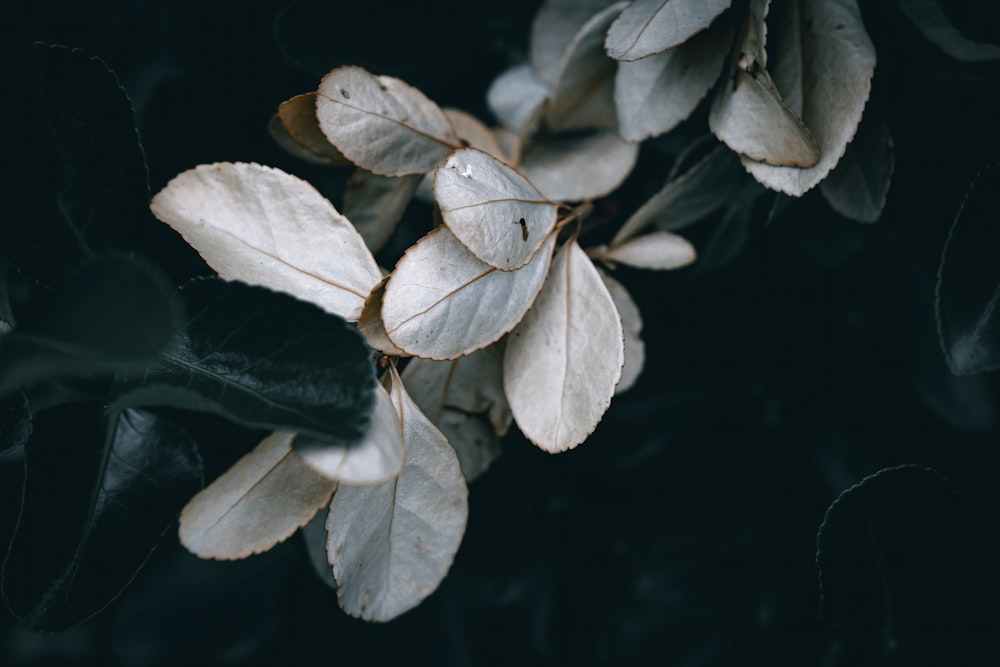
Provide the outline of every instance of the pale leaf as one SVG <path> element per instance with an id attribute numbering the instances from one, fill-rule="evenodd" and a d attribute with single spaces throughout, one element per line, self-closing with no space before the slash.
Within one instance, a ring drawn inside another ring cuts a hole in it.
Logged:
<path id="1" fill-rule="evenodd" d="M 522 156 L 521 171 L 548 199 L 560 201 L 578 201 L 597 198 L 608 194 L 617 188 L 631 172 L 638 154 L 638 145 L 622 139 L 617 132 L 612 130 L 560 137 L 550 137 L 529 147 Z"/>
<path id="2" fill-rule="evenodd" d="M 709 26 L 719 14 L 729 7 L 731 0 L 634 0 L 613 23 L 608 30 L 605 45 L 608 55 L 618 60 L 634 61 L 654 55 L 684 43 Z"/>
<path id="3" fill-rule="evenodd" d="M 263 286 L 293 295 L 352 321 L 357 319 L 369 290 L 381 279 L 380 271 L 361 237 L 348 220 L 307 182 L 274 168 L 244 163 L 217 163 L 197 167 L 177 175 L 152 201 L 151 209 L 155 216 L 180 233 L 221 277 Z"/>
<path id="4" fill-rule="evenodd" d="M 723 146 L 719 146 L 681 175 L 671 180 L 638 209 L 626 222 L 613 238 L 612 245 L 620 245 L 653 224 L 664 230 L 677 230 L 699 221 L 726 203 L 729 197 L 748 179 L 734 154 Z"/>
<path id="5" fill-rule="evenodd" d="M 326 158 L 319 157 L 310 151 L 302 147 L 291 138 L 282 123 L 276 112 L 271 118 L 268 124 L 268 132 L 277 145 L 286 152 L 297 158 L 313 164 L 323 165 L 342 164 L 350 164 L 346 160 L 342 163 L 332 161 Z"/>
<path id="6" fill-rule="evenodd" d="M 779 23 L 772 58 L 778 89 L 793 91 L 797 81 L 802 85 L 802 120 L 811 130 L 819 149 L 819 158 L 815 165 L 804 169 L 768 165 L 744 159 L 744 166 L 751 175 L 768 188 L 798 197 L 815 186 L 836 166 L 856 131 L 869 95 L 876 59 L 874 47 L 866 32 L 855 0 L 798 0 L 784 6 L 786 13 Z"/>
<path id="7" fill-rule="evenodd" d="M 298 95 L 280 104 L 278 110 L 278 117 L 282 127 L 292 141 L 315 158 L 330 164 L 343 165 L 350 164 L 349 160 L 334 146 L 326 139 L 319 126 L 316 116 L 316 93 L 312 92 Z"/>
<path id="8" fill-rule="evenodd" d="M 502 159 L 508 164 L 515 167 L 519 165 L 523 141 L 519 135 L 504 127 L 498 127 L 493 130 L 496 140 L 502 151 Z"/>
<path id="9" fill-rule="evenodd" d="M 459 109 L 445 108 L 443 111 L 454 129 L 455 135 L 463 146 L 478 149 L 498 159 L 504 160 L 504 153 L 493 132 L 475 117 Z"/>
<path id="10" fill-rule="evenodd" d="M 453 130 L 441 109 L 418 90 L 395 78 L 384 76 L 375 76 L 360 67 L 347 66 L 332 70 L 322 79 L 317 93 L 316 112 L 320 127 L 328 140 L 356 165 L 379 175 L 398 176 L 428 172 L 453 149 L 460 146 Z"/>
<path id="11" fill-rule="evenodd" d="M 325 584 L 331 588 L 336 589 L 336 582 L 333 576 L 333 572 L 327 556 L 327 539 L 326 526 L 327 510 L 317 513 L 301 530 L 301 534 L 305 543 L 306 551 L 310 564 L 317 575 Z"/>
<path id="12" fill-rule="evenodd" d="M 487 103 L 490 110 L 498 121 L 505 127 L 517 134 L 527 134 L 534 130 L 533 126 L 541 119 L 542 108 L 547 101 L 551 93 L 550 87 L 537 77 L 529 64 L 521 64 L 510 67 L 494 79 L 487 92 Z"/>
<path id="13" fill-rule="evenodd" d="M 833 209 L 846 217 L 862 222 L 872 223 L 878 220 L 884 207 L 894 166 L 891 137 L 885 125 L 878 121 L 862 121 L 857 134 L 846 150 L 844 156 L 836 167 L 820 184 L 820 191 Z"/>
<path id="14" fill-rule="evenodd" d="M 373 621 L 388 621 L 413 608 L 437 588 L 450 567 L 465 530 L 468 512 L 467 489 L 455 451 L 444 436 L 416 407 L 392 369 L 393 380 L 392 391 L 393 401 L 401 415 L 407 459 L 399 478 L 378 486 L 340 488 L 331 502 L 327 519 L 328 555 L 337 584 L 339 605 L 349 614 Z"/>
<path id="15" fill-rule="evenodd" d="M 614 92 L 619 131 L 622 137 L 631 141 L 638 141 L 668 132 L 688 117 L 707 94 L 719 77 L 732 35 L 731 22 L 726 22 L 674 48 L 638 61 L 619 63 L 616 75 Z"/>
<path id="16" fill-rule="evenodd" d="M 536 297 L 549 268 L 556 235 L 551 234 L 529 263 L 517 271 L 505 272 L 483 263 L 463 246 L 446 227 L 438 227 L 406 252 L 388 281 L 383 299 L 382 317 L 388 337 L 397 346 L 411 355 L 440 360 L 453 359 L 483 348 L 499 339 L 517 325 Z"/>
<path id="17" fill-rule="evenodd" d="M 612 0 L 545 0 L 535 15 L 532 25 L 530 39 L 530 50 L 531 64 L 540 79 L 544 82 L 554 84 L 557 79 L 563 58 L 570 45 L 589 20 L 612 4 Z"/>
<path id="18" fill-rule="evenodd" d="M 565 451 L 578 445 L 595 429 L 609 405 L 620 378 L 624 359 L 622 322 L 608 291 L 590 260 L 575 241 L 570 241 L 553 258 L 550 275 L 532 308 L 508 339 L 503 368 L 505 390 L 515 421 L 524 435 L 537 446 L 550 453 Z"/>
<path id="19" fill-rule="evenodd" d="M 379 384 L 375 392 L 375 403 L 370 426 L 361 442 L 346 446 L 305 437 L 300 435 L 294 439 L 294 449 L 304 462 L 315 472 L 342 485 L 370 485 L 384 482 L 397 476 L 402 468 L 405 453 L 403 448 L 401 428 L 398 415 L 385 389 Z"/>
<path id="20" fill-rule="evenodd" d="M 643 325 L 639 308 L 623 285 L 605 272 L 599 270 L 600 275 L 612 298 L 622 321 L 624 340 L 624 363 L 620 379 L 615 389 L 615 394 L 618 395 L 632 387 L 641 373 L 645 362 L 645 345 L 641 337 L 642 325 Z"/>
<path id="21" fill-rule="evenodd" d="M 441 430 L 455 449 L 461 463 L 463 473 L 467 481 L 471 481 L 484 472 L 500 453 L 499 435 L 505 434 L 513 418 L 502 387 L 502 356 L 496 345 L 452 361 L 435 361 L 416 359 L 410 361 L 403 373 L 402 378 L 414 401 L 428 418 Z"/>
<path id="22" fill-rule="evenodd" d="M 979 62 L 1000 59 L 1000 45 L 976 42 L 965 37 L 958 31 L 945 12 L 940 0 L 899 0 L 899 5 L 903 14 L 914 23 L 925 37 L 952 58 L 967 62 Z"/>
<path id="23" fill-rule="evenodd" d="M 292 449 L 293 433 L 275 433 L 269 436 L 210 485 L 194 496 L 180 514 L 180 540 L 187 549 L 202 558 L 237 559 L 265 551 L 292 535 L 297 529 L 306 524 L 329 499 L 338 484 L 310 470 Z"/>
<path id="24" fill-rule="evenodd" d="M 370 347 L 389 356 L 409 356 L 397 347 L 387 336 L 381 314 L 384 292 L 389 276 L 386 276 L 374 287 L 366 300 L 357 324 L 360 332 L 364 335 L 367 342 Z"/>
<path id="25" fill-rule="evenodd" d="M 613 263 L 619 263 L 638 268 L 660 270 L 668 270 L 683 267 L 695 261 L 696 255 L 694 247 L 683 237 L 664 231 L 658 231 L 633 238 L 620 245 L 611 247 L 603 254 L 602 258 Z"/>
<path id="26" fill-rule="evenodd" d="M 379 251 L 390 238 L 421 180 L 421 176 L 416 174 L 398 177 L 380 176 L 358 168 L 350 178 L 344 196 L 343 213 L 353 224 L 373 253 Z"/>
<path id="27" fill-rule="evenodd" d="M 557 205 L 548 199 L 522 175 L 499 160 L 477 149 L 467 148 L 455 152 L 435 171 L 434 194 L 445 224 L 458 240 L 481 261 L 504 271 L 510 271 L 526 265 L 541 246 L 556 224 Z"/>

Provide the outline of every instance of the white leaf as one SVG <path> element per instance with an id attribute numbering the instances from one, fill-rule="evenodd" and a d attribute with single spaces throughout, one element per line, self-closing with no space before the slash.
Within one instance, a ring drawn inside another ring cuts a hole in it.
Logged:
<path id="1" fill-rule="evenodd" d="M 232 467 L 188 502 L 180 516 L 180 540 L 187 549 L 202 558 L 237 559 L 265 551 L 292 535 L 296 530 L 307 523 L 321 507 L 327 503 L 338 484 L 314 472 L 295 454 L 291 444 L 295 434 L 275 433 L 263 439 L 255 449 L 235 463 Z"/>
<path id="2" fill-rule="evenodd" d="M 802 82 L 802 121 L 810 128 L 819 148 L 819 158 L 815 165 L 804 169 L 766 165 L 744 159 L 744 166 L 763 186 L 794 196 L 800 196 L 818 184 L 837 164 L 856 131 L 869 95 L 876 59 L 874 47 L 866 32 L 855 0 L 796 0 L 785 5 L 787 12 L 779 25 L 772 58 L 778 89 L 795 90 L 792 81 Z"/>
<path id="3" fill-rule="evenodd" d="M 676 269 L 692 263 L 696 257 L 695 249 L 686 239 L 670 232 L 658 231 L 630 239 L 620 245 L 611 247 L 604 253 L 602 258 L 611 262 L 624 264 L 638 268 L 660 270 Z"/>
<path id="4" fill-rule="evenodd" d="M 430 170 L 453 149 L 460 146 L 453 130 L 441 109 L 418 90 L 395 78 L 384 76 L 375 76 L 360 67 L 347 66 L 332 70 L 322 79 L 317 93 L 316 112 L 320 127 L 327 139 L 355 164 L 371 172 L 386 176 L 399 176 L 424 173 Z"/>
<path id="5" fill-rule="evenodd" d="M 346 446 L 299 436 L 294 440 L 294 449 L 304 462 L 315 472 L 342 485 L 370 485 L 384 482 L 397 476 L 402 468 L 405 455 L 399 416 L 387 392 L 379 383 L 375 393 L 375 403 L 369 428 L 361 442 Z"/>
<path id="6" fill-rule="evenodd" d="M 307 182 L 274 168 L 244 163 L 218 163 L 198 166 L 175 177 L 150 203 L 155 216 L 181 234 L 223 278 L 240 280 L 290 294 L 352 321 L 357 319 L 369 290 L 381 279 L 380 271 L 361 237 L 348 220 Z"/>
<path id="7" fill-rule="evenodd" d="M 545 197 L 521 174 L 497 159 L 479 150 L 468 148 L 456 151 L 435 171 L 434 194 L 445 224 L 458 240 L 481 261 L 504 271 L 510 271 L 524 266 L 541 246 L 556 224 L 557 205 Z"/>
<path id="8" fill-rule="evenodd" d="M 558 77 L 564 55 L 577 35 L 592 18 L 612 4 L 612 0 L 545 0 L 535 15 L 532 25 L 530 39 L 530 54 L 532 66 L 540 79 L 549 84 L 554 84 Z"/>
<path id="9" fill-rule="evenodd" d="M 369 346 L 374 349 L 387 355 L 400 357 L 408 355 L 397 347 L 387 336 L 381 314 L 385 288 L 390 276 L 386 276 L 374 287 L 366 300 L 357 324 L 359 331 L 364 335 Z"/>
<path id="10" fill-rule="evenodd" d="M 730 196 L 748 179 L 734 154 L 723 146 L 718 147 L 677 178 L 671 180 L 636 211 L 615 235 L 611 245 L 619 245 L 654 223 L 664 230 L 677 230 L 699 221 L 726 203 Z"/>
<path id="11" fill-rule="evenodd" d="M 484 472 L 500 452 L 499 435 L 505 434 L 513 418 L 502 387 L 502 355 L 495 345 L 452 361 L 411 360 L 402 374 L 402 378 L 414 401 L 423 412 L 444 434 L 455 449 L 467 481 L 471 481 Z"/>
<path id="12" fill-rule="evenodd" d="M 551 234 L 529 263 L 517 271 L 505 272 L 483 263 L 463 246 L 446 227 L 438 227 L 406 252 L 388 281 L 383 299 L 382 317 L 388 337 L 397 346 L 411 355 L 440 360 L 453 359 L 483 348 L 497 340 L 516 326 L 535 299 L 548 271 L 556 235 Z"/>
<path id="13" fill-rule="evenodd" d="M 638 154 L 638 144 L 623 140 L 614 130 L 593 132 L 582 136 L 550 137 L 533 145 L 527 149 L 522 158 L 521 171 L 541 193 L 550 199 L 560 201 L 578 201 L 597 198 L 608 194 L 618 187 L 631 172 Z"/>
<path id="14" fill-rule="evenodd" d="M 594 430 L 608 407 L 620 378 L 624 359 L 622 322 L 608 291 L 590 260 L 573 240 L 564 246 L 553 259 L 550 275 L 532 308 L 508 339 L 503 368 L 505 391 L 516 423 L 527 438 L 542 449 L 552 454 L 576 447 Z"/>
<path id="15" fill-rule="evenodd" d="M 311 161 L 329 164 L 345 165 L 350 163 L 340 151 L 328 141 L 319 127 L 315 112 L 317 94 L 312 92 L 298 95 L 280 104 L 277 115 L 281 128 L 290 140 L 302 150 L 306 156 L 312 156 Z"/>
<path id="16" fill-rule="evenodd" d="M 632 387 L 641 373 L 645 362 L 645 346 L 641 337 L 642 323 L 640 311 L 637 305 L 623 285 L 604 271 L 598 271 L 614 302 L 622 321 L 624 340 L 624 363 L 620 379 L 615 389 L 615 394 L 618 395 Z"/>
<path id="17" fill-rule="evenodd" d="M 946 14 L 939 0 L 899 0 L 899 5 L 903 14 L 912 21 L 928 40 L 939 47 L 949 56 L 959 61 L 978 62 L 1000 59 L 1000 45 L 976 42 L 965 37 L 958 31 Z"/>
<path id="18" fill-rule="evenodd" d="M 487 91 L 487 102 L 489 109 L 502 125 L 517 134 L 530 133 L 541 117 L 542 108 L 551 94 L 550 87 L 537 77 L 529 64 L 521 64 L 509 68 L 495 78 Z"/>
<path id="19" fill-rule="evenodd" d="M 344 196 L 343 213 L 354 225 L 372 252 L 380 250 L 390 238 L 421 180 L 421 176 L 416 174 L 399 177 L 390 177 L 380 176 L 358 168 L 350 178 Z"/>
<path id="20" fill-rule="evenodd" d="M 848 146 L 843 157 L 835 169 L 820 183 L 820 190 L 833 209 L 846 217 L 863 222 L 871 223 L 877 221 L 885 204 L 894 166 L 891 137 L 884 124 L 877 121 L 863 121 L 855 138 Z"/>
<path id="21" fill-rule="evenodd" d="M 302 528 L 301 533 L 306 546 L 306 551 L 310 564 L 317 575 L 325 584 L 331 588 L 336 589 L 336 582 L 334 578 L 332 569 L 327 556 L 327 539 L 326 527 L 327 511 L 319 512 Z"/>
<path id="22" fill-rule="evenodd" d="M 457 457 L 445 437 L 419 410 L 410 398 L 393 370 L 392 397 L 402 418 L 407 458 L 402 472 L 396 480 L 374 487 L 342 487 L 332 499 L 327 519 L 328 553 L 338 588 L 338 602 L 347 613 L 369 620 L 388 621 L 411 609 L 437 588 L 450 567 L 465 530 L 468 510 L 467 489 Z"/>
<path id="23" fill-rule="evenodd" d="M 689 116 L 707 94 L 719 77 L 732 35 L 731 24 L 726 22 L 676 47 L 642 60 L 619 63 L 615 77 L 614 92 L 619 132 L 628 141 L 638 141 L 668 132 Z"/>
<path id="24" fill-rule="evenodd" d="M 707 28 L 730 4 L 731 0 L 634 0 L 613 23 L 607 33 L 605 47 L 608 54 L 617 60 L 634 61 L 656 54 L 681 44 Z"/>

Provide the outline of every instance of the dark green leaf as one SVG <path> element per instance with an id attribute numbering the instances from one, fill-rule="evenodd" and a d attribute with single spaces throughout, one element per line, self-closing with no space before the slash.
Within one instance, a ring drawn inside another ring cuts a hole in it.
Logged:
<path id="1" fill-rule="evenodd" d="M 312 304 L 266 288 L 212 277 L 193 281 L 181 289 L 191 318 L 183 331 L 175 348 L 142 371 L 123 373 L 116 382 L 118 395 L 112 409 L 142 405 L 165 405 L 215 413 L 244 426 L 297 432 L 322 439 L 357 440 L 366 432 L 374 399 L 375 377 L 369 349 L 356 327 Z"/>
<path id="2" fill-rule="evenodd" d="M 118 369 L 148 362 L 167 347 L 180 325 L 182 309 L 175 291 L 156 266 L 138 257 L 121 254 L 115 254 L 86 260 L 43 298 L 13 331 L 0 338 L 0 394 L 25 384 L 55 377 L 111 375 Z"/>
<path id="3" fill-rule="evenodd" d="M 16 393 L 0 401 L 0 454 L 22 445 L 26 442 L 32 431 L 31 414 L 26 397 L 20 393 Z"/>
<path id="4" fill-rule="evenodd" d="M 1000 368 L 1000 314 L 996 311 L 1000 300 L 1000 261 L 996 260 L 1000 252 L 1000 163 L 983 169 L 972 182 L 960 207 L 943 249 L 937 283 L 936 308 L 939 337 L 950 368 L 957 375 L 970 375 Z"/>
<path id="5" fill-rule="evenodd" d="M 26 625 L 34 631 L 63 631 L 95 615 L 115 599 L 140 569 L 183 506 L 202 486 L 201 462 L 194 441 L 177 426 L 142 410 L 128 410 L 103 418 L 98 405 L 73 404 L 42 411 L 35 418 L 35 432 L 25 448 L 26 472 L 21 514 L 3 569 L 3 589 L 9 608 Z"/>

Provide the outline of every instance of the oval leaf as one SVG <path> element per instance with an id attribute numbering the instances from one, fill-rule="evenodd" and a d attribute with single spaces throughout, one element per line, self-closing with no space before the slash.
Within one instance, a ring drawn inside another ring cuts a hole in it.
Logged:
<path id="1" fill-rule="evenodd" d="M 727 22 L 681 45 L 654 56 L 630 63 L 620 63 L 615 76 L 614 94 L 619 131 L 622 137 L 630 141 L 639 141 L 668 132 L 690 116 L 715 83 L 721 72 L 732 36 L 732 26 Z"/>
<path id="2" fill-rule="evenodd" d="M 359 167 L 383 176 L 401 176 L 428 172 L 452 150 L 460 146 L 450 124 L 440 108 L 415 88 L 395 78 L 373 75 L 360 67 L 348 66 L 332 70 L 321 81 L 317 94 L 316 114 L 322 131 L 330 142 Z"/>
<path id="3" fill-rule="evenodd" d="M 411 609 L 436 589 L 449 569 L 464 533 L 468 514 L 467 489 L 457 457 L 445 437 L 420 411 L 407 394 L 394 370 L 391 393 L 402 420 L 404 442 L 407 452 L 406 463 L 399 477 L 383 485 L 339 489 L 331 503 L 327 519 L 328 555 L 338 587 L 338 602 L 347 613 L 369 620 L 388 621 Z"/>
<path id="4" fill-rule="evenodd" d="M 35 431 L 25 446 L 26 474 L 21 515 L 3 567 L 3 591 L 10 609 L 26 626 L 37 632 L 61 632 L 94 616 L 118 596 L 144 564 L 163 535 L 173 524 L 183 504 L 201 487 L 201 461 L 195 444 L 182 429 L 163 419 L 141 410 L 127 410 L 103 419 L 98 405 L 66 405 L 39 412 L 35 417 Z"/>
<path id="5" fill-rule="evenodd" d="M 550 235 L 528 264 L 516 271 L 504 272 L 481 262 L 459 242 L 446 227 L 438 227 L 408 250 L 397 266 L 386 286 L 382 311 L 382 317 L 388 338 L 397 346 L 412 355 L 438 360 L 453 359 L 483 348 L 496 341 L 517 325 L 536 297 L 549 268 L 556 235 Z"/>
<path id="6" fill-rule="evenodd" d="M 402 378 L 417 406 L 442 432 L 455 449 L 461 464 L 464 477 L 470 482 L 484 472 L 500 453 L 499 437 L 508 430 L 512 417 L 502 386 L 502 355 L 495 345 L 456 360 L 440 362 L 414 358 L 403 371 Z"/>
<path id="7" fill-rule="evenodd" d="M 903 14 L 912 21 L 928 40 L 940 48 L 949 56 L 959 61 L 978 62 L 1000 59 L 1000 45 L 976 42 L 963 36 L 952 23 L 939 0 L 899 0 L 899 6 Z"/>
<path id="8" fill-rule="evenodd" d="M 337 486 L 335 482 L 313 471 L 293 450 L 292 441 L 296 435 L 289 433 L 274 433 L 261 441 L 255 449 L 238 461 L 221 476 L 191 499 L 184 507 L 180 517 L 180 541 L 188 550 L 202 558 L 225 560 L 238 559 L 266 551 L 287 538 L 304 525 L 327 503 Z"/>
<path id="9" fill-rule="evenodd" d="M 503 365 L 504 387 L 515 421 L 526 437 L 543 450 L 552 453 L 562 452 L 578 445 L 593 431 L 608 407 L 620 378 L 624 360 L 622 323 L 611 296 L 588 257 L 574 241 L 565 245 L 553 258 L 551 273 L 535 304 L 509 338 Z"/>
<path id="10" fill-rule="evenodd" d="M 521 170 L 540 192 L 550 199 L 560 201 L 579 201 L 598 198 L 607 195 L 624 182 L 634 166 L 638 155 L 638 145 L 624 140 L 614 131 L 600 131 L 581 136 L 553 137 L 533 145 L 527 149 L 522 158 Z"/>
<path id="11" fill-rule="evenodd" d="M 1000 314 L 997 307 L 1000 302 L 1000 263 L 996 260 L 1000 242 L 1000 227 L 997 223 L 998 197 L 1000 190 L 1000 165 L 993 165 L 980 172 L 972 182 L 959 209 L 942 252 L 938 275 L 935 304 L 940 341 L 949 366 L 955 375 L 969 375 L 1000 368 Z"/>
<path id="12" fill-rule="evenodd" d="M 641 334 L 643 324 L 639 308 L 626 289 L 621 283 L 604 272 L 598 271 L 613 300 L 622 322 L 624 341 L 624 363 L 620 379 L 615 389 L 615 395 L 622 393 L 633 386 L 641 373 L 645 362 L 645 347 Z"/>
<path id="13" fill-rule="evenodd" d="M 618 60 L 634 61 L 654 55 L 684 43 L 709 26 L 719 14 L 729 7 L 731 0 L 634 0 L 613 23 L 608 30 L 605 45 L 608 55 Z"/>
<path id="14" fill-rule="evenodd" d="M 538 78 L 530 64 L 521 64 L 509 68 L 495 78 L 487 91 L 487 102 L 489 109 L 502 125 L 516 134 L 529 133 L 533 130 L 533 126 L 541 117 L 541 110 L 551 94 L 551 88 Z"/>
<path id="15" fill-rule="evenodd" d="M 359 169 L 352 174 L 345 191 L 343 204 L 344 214 L 357 230 L 367 246 L 373 253 L 381 250 L 390 238 L 421 181 L 419 174 L 399 177 L 384 177 Z"/>
<path id="16" fill-rule="evenodd" d="M 878 220 L 884 208 L 894 166 L 891 137 L 885 125 L 878 121 L 863 121 L 855 138 L 848 146 L 843 157 L 835 169 L 820 183 L 820 191 L 834 210 L 848 218 L 862 222 L 872 223 Z"/>
<path id="17" fill-rule="evenodd" d="M 164 405 L 214 413 L 245 426 L 297 432 L 321 439 L 357 440 L 367 431 L 375 381 L 368 349 L 358 331 L 343 320 L 308 303 L 268 289 L 214 278 L 194 280 L 182 289 L 191 317 L 172 350 L 141 371 L 120 374 L 116 382 L 117 397 L 113 406 Z"/>
<path id="18" fill-rule="evenodd" d="M 615 263 L 619 263 L 638 268 L 660 270 L 668 270 L 683 267 L 695 261 L 696 255 L 694 247 L 684 238 L 666 231 L 659 231 L 631 239 L 620 245 L 612 247 L 603 254 L 602 259 Z"/>
<path id="19" fill-rule="evenodd" d="M 280 104 L 278 110 L 278 118 L 283 130 L 292 141 L 309 155 L 327 164 L 342 165 L 350 164 L 349 160 L 334 146 L 326 138 L 320 128 L 316 115 L 316 93 L 312 92 L 298 95 Z"/>
<path id="20" fill-rule="evenodd" d="M 399 417 L 385 389 L 379 384 L 375 392 L 375 402 L 371 425 L 361 442 L 348 447 L 339 444 L 320 441 L 303 436 L 294 439 L 294 448 L 305 464 L 328 479 L 347 485 L 370 485 L 384 482 L 397 476 L 402 468 L 405 455 L 402 440 L 402 432 Z"/>
<path id="21" fill-rule="evenodd" d="M 542 245 L 556 224 L 557 206 L 543 195 L 521 174 L 485 152 L 469 148 L 454 152 L 435 172 L 434 195 L 445 223 L 454 236 L 480 260 L 504 271 L 510 271 L 526 265 Z"/>
<path id="22" fill-rule="evenodd" d="M 744 166 L 751 175 L 768 188 L 798 197 L 818 184 L 836 166 L 857 129 L 869 96 L 876 60 L 874 47 L 866 31 L 855 0 L 800 0 L 785 5 L 785 13 L 778 25 L 772 62 L 776 86 L 791 100 L 798 98 L 797 88 L 801 87 L 801 119 L 811 131 L 819 150 L 818 162 L 804 169 L 766 164 L 744 159 Z"/>

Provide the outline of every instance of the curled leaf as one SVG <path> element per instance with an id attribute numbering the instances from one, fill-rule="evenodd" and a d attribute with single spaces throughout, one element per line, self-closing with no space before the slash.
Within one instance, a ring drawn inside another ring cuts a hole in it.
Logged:
<path id="1" fill-rule="evenodd" d="M 516 326 L 535 299 L 548 271 L 556 235 L 550 235 L 528 263 L 516 271 L 501 271 L 482 262 L 460 243 L 446 227 L 439 227 L 410 248 L 400 261 L 386 285 L 382 309 L 382 318 L 388 338 L 399 348 L 412 355 L 438 360 L 453 359 L 482 348 L 496 341 Z"/>
<path id="2" fill-rule="evenodd" d="M 339 489 L 330 505 L 326 526 L 328 535 L 328 555 L 337 584 L 339 604 L 351 615 L 374 621 L 388 621 L 411 609 L 436 589 L 450 567 L 465 530 L 468 510 L 467 489 L 457 457 L 445 437 L 421 412 L 407 394 L 395 372 L 391 369 L 392 379 L 391 395 L 402 420 L 404 442 L 407 452 L 406 463 L 399 477 L 382 485 Z"/>
<path id="3" fill-rule="evenodd" d="M 599 131 L 580 136 L 552 137 L 528 147 L 522 158 L 521 171 L 547 198 L 559 201 L 580 201 L 605 196 L 617 188 L 628 176 L 635 164 L 638 154 L 638 144 L 623 140 L 616 131 Z"/>
<path id="4" fill-rule="evenodd" d="M 357 320 L 369 290 L 381 279 L 381 274 L 362 238 L 347 219 L 307 182 L 277 169 L 249 163 L 217 163 L 196 167 L 177 176 L 152 199 L 151 208 L 156 217 L 180 233 L 224 279 L 234 279 L 288 293 L 350 320 Z"/>
<path id="5" fill-rule="evenodd" d="M 504 388 L 516 423 L 527 438 L 543 450 L 552 453 L 562 452 L 578 445 L 594 430 L 608 407 L 620 378 L 624 359 L 622 323 L 613 300 L 592 263 L 575 241 L 570 241 L 558 252 L 552 262 L 551 272 L 534 305 L 509 338 L 503 365 Z"/>
<path id="6" fill-rule="evenodd" d="M 395 345 L 387 336 L 381 314 L 386 283 L 390 276 L 386 276 L 372 291 L 365 303 L 361 316 L 358 321 L 358 328 L 364 336 L 370 347 L 386 355 L 400 357 L 409 355 Z"/>
<path id="7" fill-rule="evenodd" d="M 329 164 L 340 165 L 351 164 L 343 154 L 327 140 L 320 128 L 316 115 L 316 93 L 312 92 L 298 95 L 280 104 L 277 114 L 280 125 L 287 137 L 315 160 Z"/>
<path id="8" fill-rule="evenodd" d="M 729 7 L 731 0 L 635 0 L 624 9 L 608 30 L 605 45 L 608 55 L 617 60 L 634 61 L 651 56 L 685 43 L 697 34 L 709 27 L 719 14 Z"/>
<path id="9" fill-rule="evenodd" d="M 330 142 L 356 165 L 379 175 L 396 176 L 425 173 L 430 170 L 453 149 L 460 145 L 450 124 L 441 109 L 418 90 L 398 79 L 385 76 L 375 76 L 360 67 L 348 66 L 334 69 L 323 78 L 317 91 L 316 112 L 320 128 Z"/>
<path id="10" fill-rule="evenodd" d="M 510 271 L 526 265 L 542 245 L 556 224 L 557 205 L 548 199 L 520 173 L 484 152 L 472 148 L 456 151 L 435 171 L 434 194 L 445 223 L 456 239 L 482 261 L 504 271 Z"/>
<path id="11" fill-rule="evenodd" d="M 180 517 L 180 541 L 187 549 L 200 557 L 224 560 L 239 559 L 268 550 L 291 535 L 310 520 L 329 500 L 338 483 L 315 472 L 301 460 L 291 446 L 295 435 L 290 433 L 274 433 L 261 441 L 255 449 L 235 463 L 230 469 L 191 499 L 184 508 Z"/>
<path id="12" fill-rule="evenodd" d="M 631 296 L 621 283 L 603 271 L 598 270 L 599 274 L 613 300 L 622 322 L 624 341 L 624 364 L 622 368 L 621 377 L 615 389 L 615 395 L 622 393 L 633 386 L 641 373 L 645 362 L 645 345 L 641 335 L 643 325 L 640 310 Z"/>
<path id="13" fill-rule="evenodd" d="M 544 0 L 533 19 L 530 38 L 530 50 L 531 64 L 541 81 L 552 84 L 557 81 L 565 54 L 582 29 L 594 16 L 608 7 L 610 0 Z"/>
<path id="14" fill-rule="evenodd" d="M 620 245 L 610 247 L 602 256 L 604 260 L 614 263 L 619 263 L 638 268 L 658 270 L 668 270 L 683 267 L 695 261 L 696 255 L 694 247 L 683 237 L 664 231 L 658 231 L 630 239 Z"/>
<path id="15" fill-rule="evenodd" d="M 894 166 L 892 149 L 893 143 L 886 126 L 878 121 L 863 121 L 854 139 L 848 146 L 843 157 L 836 167 L 820 184 L 820 191 L 834 210 L 848 218 L 862 222 L 872 223 L 878 220 L 884 208 Z"/>

